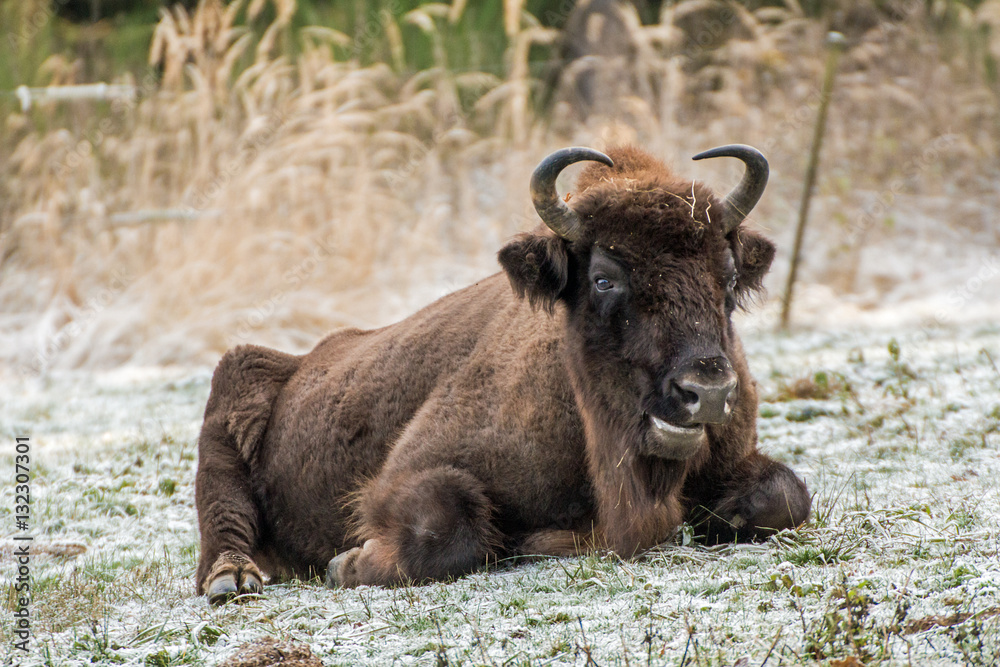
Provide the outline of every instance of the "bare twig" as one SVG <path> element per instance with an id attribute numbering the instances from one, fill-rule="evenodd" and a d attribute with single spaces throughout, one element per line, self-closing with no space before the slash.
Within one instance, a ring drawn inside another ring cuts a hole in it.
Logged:
<path id="1" fill-rule="evenodd" d="M 845 43 L 843 35 L 836 32 L 829 32 L 827 38 L 827 43 L 829 50 L 821 96 L 806 175 L 791 261 L 782 307 L 780 328 L 784 329 L 788 328 L 794 284 L 800 259 L 801 249 L 813 188 L 816 180 L 819 158 L 828 110 L 839 58 Z"/>

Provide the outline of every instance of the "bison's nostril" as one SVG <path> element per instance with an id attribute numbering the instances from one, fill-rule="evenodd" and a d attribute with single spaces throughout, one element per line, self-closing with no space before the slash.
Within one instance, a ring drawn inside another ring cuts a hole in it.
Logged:
<path id="1" fill-rule="evenodd" d="M 698 403 L 700 399 L 698 393 L 682 387 L 676 382 L 671 382 L 670 390 L 672 397 L 679 401 L 681 404 L 690 409 L 693 405 Z"/>

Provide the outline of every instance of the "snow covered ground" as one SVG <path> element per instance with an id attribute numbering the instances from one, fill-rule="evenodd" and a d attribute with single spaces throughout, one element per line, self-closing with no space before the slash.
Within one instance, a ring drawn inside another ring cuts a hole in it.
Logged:
<path id="1" fill-rule="evenodd" d="M 777 665 L 858 658 L 834 664 L 998 664 L 1000 649 L 1000 328 L 996 323 L 897 330 L 842 330 L 778 335 L 750 319 L 745 340 L 763 398 L 759 423 L 762 448 L 804 475 L 815 495 L 813 516 L 804 527 L 760 545 L 703 548 L 683 536 L 635 562 L 598 556 L 519 564 L 445 583 L 392 590 L 368 588 L 332 592 L 315 581 L 268 586 L 263 599 L 216 609 L 192 593 L 198 541 L 193 494 L 197 436 L 212 369 L 166 368 L 60 372 L 3 384 L 0 465 L 5 479 L 14 479 L 14 438 L 31 436 L 32 635 L 27 655 L 12 650 L 15 601 L 10 591 L 0 617 L 2 652 L 23 665 L 135 664 L 140 665 L 216 664 L 248 640 L 266 636 L 302 640 L 328 665 L 448 664 Z M 0 577 L 12 583 L 16 576 L 13 484 L 8 481 L 0 514 Z"/>

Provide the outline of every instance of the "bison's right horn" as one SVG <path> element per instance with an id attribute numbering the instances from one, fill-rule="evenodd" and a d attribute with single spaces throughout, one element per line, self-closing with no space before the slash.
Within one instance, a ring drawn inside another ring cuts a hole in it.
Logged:
<path id="1" fill-rule="evenodd" d="M 760 151 L 750 146 L 739 144 L 733 144 L 719 147 L 700 153 L 691 159 L 696 160 L 719 157 L 735 157 L 744 162 L 746 167 L 742 180 L 726 197 L 723 202 L 723 230 L 726 235 L 734 230 L 747 217 L 762 195 L 767 183 L 769 172 L 768 162 Z"/>
<path id="2" fill-rule="evenodd" d="M 560 172 L 571 164 L 582 161 L 596 161 L 613 168 L 613 161 L 606 155 L 593 149 L 582 147 L 572 147 L 558 150 L 546 157 L 534 170 L 530 184 L 531 198 L 536 211 L 544 223 L 559 236 L 570 241 L 578 240 L 582 224 L 577 214 L 558 196 L 555 185 L 556 180 Z"/>

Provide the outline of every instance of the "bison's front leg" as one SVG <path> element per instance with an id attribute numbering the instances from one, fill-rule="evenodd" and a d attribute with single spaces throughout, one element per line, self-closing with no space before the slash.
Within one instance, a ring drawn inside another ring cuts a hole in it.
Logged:
<path id="1" fill-rule="evenodd" d="M 263 575 L 251 558 L 259 551 L 260 527 L 259 509 L 254 498 L 250 462 L 256 459 L 270 417 L 273 404 L 281 388 L 298 367 L 298 358 L 275 351 L 253 346 L 240 346 L 228 352 L 216 368 L 199 440 L 199 456 L 195 495 L 201 539 L 201 556 L 196 575 L 196 591 L 207 596 L 212 604 L 221 604 L 238 595 L 262 592 Z"/>
<path id="2" fill-rule="evenodd" d="M 365 544 L 338 555 L 328 565 L 327 582 L 328 586 L 386 585 L 444 579 L 463 575 L 485 566 L 495 556 L 496 532 L 491 521 L 492 507 L 484 492 L 484 486 L 469 473 L 452 467 L 442 466 L 414 473 L 384 474 L 367 486 L 360 495 L 357 510 L 360 526 L 357 533 Z"/>
<path id="3" fill-rule="evenodd" d="M 196 481 L 196 498 L 201 536 L 201 555 L 196 578 L 197 593 L 207 595 L 211 604 L 221 604 L 240 594 L 261 592 L 263 579 L 261 573 L 250 557 L 256 549 L 259 528 L 258 510 L 250 492 L 249 472 L 215 414 L 209 413 L 201 434 L 199 448 L 200 458 Z"/>
<path id="4" fill-rule="evenodd" d="M 690 502 L 688 518 L 709 544 L 736 541 L 761 541 L 781 530 L 800 526 L 808 517 L 811 506 L 811 498 L 804 482 L 789 467 L 756 452 L 731 467 L 722 477 L 713 476 L 712 471 L 691 477 L 684 488 Z"/>

